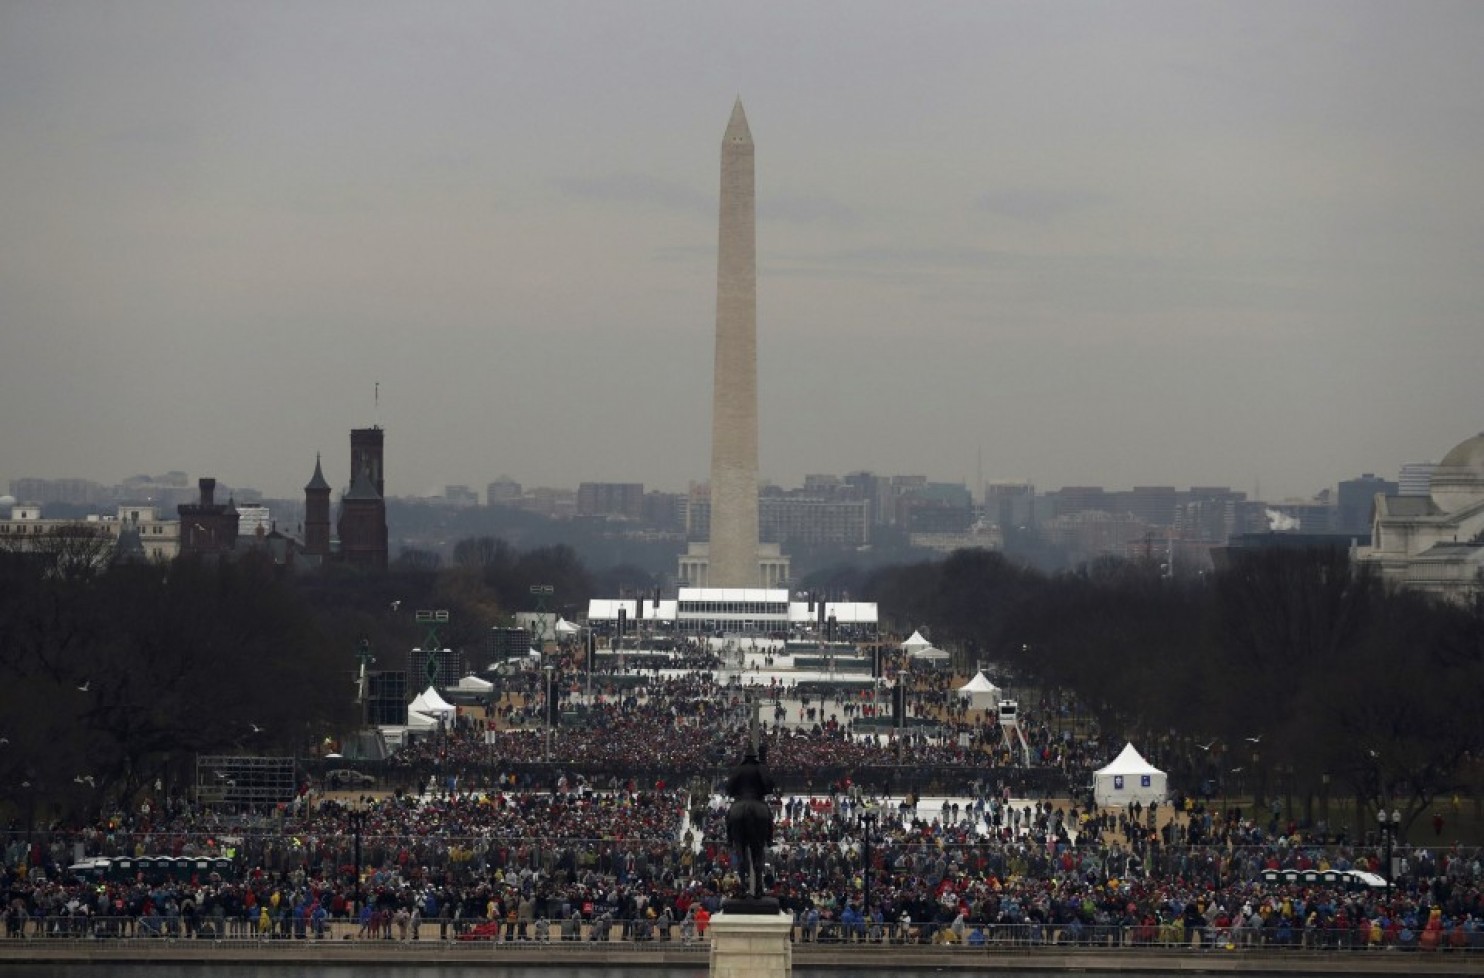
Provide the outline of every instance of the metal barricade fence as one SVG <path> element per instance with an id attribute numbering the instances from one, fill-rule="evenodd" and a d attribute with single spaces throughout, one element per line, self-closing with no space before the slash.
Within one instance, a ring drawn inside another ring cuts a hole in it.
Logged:
<path id="1" fill-rule="evenodd" d="M 1179 921 L 1129 924 L 1089 925 L 1071 923 L 966 923 L 960 933 L 945 921 L 848 925 L 832 919 L 812 925 L 795 923 L 791 939 L 800 946 L 841 947 L 901 946 L 942 948 L 942 953 L 964 954 L 1043 949 L 1111 952 L 1120 950 L 1309 953 L 1355 952 L 1386 948 L 1423 953 L 1478 954 L 1484 951 L 1484 930 L 1451 928 L 1426 937 L 1423 931 L 1373 937 L 1370 928 L 1306 928 L 1283 934 L 1277 928 L 1248 931 L 1207 925 L 1188 929 Z M 705 949 L 706 936 L 681 921 L 663 931 L 652 918 L 596 920 L 570 931 L 555 921 L 463 921 L 464 927 L 439 927 L 439 921 L 424 921 L 417 932 L 391 924 L 373 933 L 346 919 L 325 920 L 320 924 L 288 918 L 273 919 L 265 926 L 254 920 L 198 920 L 190 925 L 178 918 L 100 916 L 69 914 L 34 918 L 14 938 L 28 942 L 129 946 L 141 942 L 206 942 L 214 944 L 274 946 L 294 942 L 336 941 L 366 947 L 368 952 L 435 947 L 495 950 L 507 946 L 549 945 L 555 948 L 596 943 L 633 948 Z"/>

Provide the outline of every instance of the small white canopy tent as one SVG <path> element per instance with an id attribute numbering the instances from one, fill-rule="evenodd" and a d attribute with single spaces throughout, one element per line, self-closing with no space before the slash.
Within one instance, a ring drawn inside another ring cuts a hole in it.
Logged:
<path id="1" fill-rule="evenodd" d="M 567 636 L 577 634 L 581 630 L 579 626 L 567 621 L 563 618 L 559 618 L 554 627 L 555 633 L 559 636 Z"/>
<path id="2" fill-rule="evenodd" d="M 411 731 L 421 732 L 435 729 L 438 725 L 436 719 L 424 713 L 413 710 L 409 710 L 406 728 Z"/>
<path id="3" fill-rule="evenodd" d="M 457 714 L 456 707 L 444 700 L 434 687 L 430 685 L 426 690 L 418 695 L 409 705 L 409 713 L 417 712 L 434 718 L 435 722 L 438 716 L 443 716 L 450 720 Z"/>
<path id="4" fill-rule="evenodd" d="M 914 649 L 908 655 L 915 660 L 928 662 L 937 665 L 946 664 L 951 657 L 947 651 L 928 646 L 929 647 Z"/>
<path id="5" fill-rule="evenodd" d="M 1001 697 L 1001 689 L 993 684 L 981 671 L 976 673 L 974 677 L 956 690 L 957 694 L 960 698 L 968 700 L 970 709 L 992 709 L 997 706 Z"/>
<path id="6" fill-rule="evenodd" d="M 484 693 L 493 690 L 494 684 L 477 676 L 471 674 L 462 677 L 456 686 L 461 692 Z"/>
<path id="7" fill-rule="evenodd" d="M 927 649 L 932 647 L 930 642 L 921 635 L 920 631 L 914 630 L 913 634 L 905 641 L 901 643 L 900 648 L 910 653 L 920 649 Z"/>
<path id="8" fill-rule="evenodd" d="M 936 667 L 946 665 L 950 657 L 948 652 L 935 648 L 919 631 L 914 631 L 911 637 L 899 646 L 903 650 L 908 654 L 909 658 Z"/>
<path id="9" fill-rule="evenodd" d="M 1100 807 L 1122 807 L 1136 801 L 1146 806 L 1153 802 L 1164 802 L 1167 797 L 1167 775 L 1147 762 L 1130 742 L 1110 764 L 1094 772 L 1094 802 Z"/>

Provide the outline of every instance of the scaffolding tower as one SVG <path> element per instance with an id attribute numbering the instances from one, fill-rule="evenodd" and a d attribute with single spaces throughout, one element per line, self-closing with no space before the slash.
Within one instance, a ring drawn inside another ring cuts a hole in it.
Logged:
<path id="1" fill-rule="evenodd" d="M 199 755 L 196 766 L 196 792 L 198 802 L 204 805 L 237 808 L 255 808 L 292 802 L 297 794 L 298 780 L 294 758 L 229 755 Z"/>
<path id="2" fill-rule="evenodd" d="M 1031 766 L 1030 748 L 1019 718 L 1018 703 L 1013 700 L 1001 700 L 998 707 L 998 719 L 1004 746 L 1010 750 L 1012 757 L 1018 757 L 1025 766 Z"/>

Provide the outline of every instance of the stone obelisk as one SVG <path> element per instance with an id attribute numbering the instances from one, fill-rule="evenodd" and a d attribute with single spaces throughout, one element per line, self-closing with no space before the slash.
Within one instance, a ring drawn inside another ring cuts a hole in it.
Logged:
<path id="1" fill-rule="evenodd" d="M 708 584 L 714 588 L 754 588 L 760 586 L 758 534 L 758 436 L 756 334 L 756 265 L 754 147 L 740 97 L 734 107 L 722 140 L 712 433 L 712 454 L 710 484 L 711 509 Z"/>

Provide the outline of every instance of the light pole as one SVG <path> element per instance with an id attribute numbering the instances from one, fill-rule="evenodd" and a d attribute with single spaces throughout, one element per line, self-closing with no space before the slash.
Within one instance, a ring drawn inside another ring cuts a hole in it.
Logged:
<path id="1" fill-rule="evenodd" d="M 546 714 L 545 760 L 548 765 L 551 760 L 551 744 L 552 730 L 556 724 L 559 716 L 555 699 L 555 690 L 554 667 L 549 661 L 544 667 L 546 684 L 544 705 Z"/>
<path id="2" fill-rule="evenodd" d="M 596 667 L 596 640 L 590 619 L 586 626 L 586 632 L 584 648 L 586 681 L 586 689 L 587 707 L 590 711 L 592 705 L 592 674 Z"/>
<path id="3" fill-rule="evenodd" d="M 1378 825 L 1381 831 L 1384 848 L 1384 858 L 1383 873 L 1386 884 L 1386 898 L 1390 901 L 1393 882 L 1393 870 L 1392 866 L 1393 852 L 1393 845 L 1401 824 L 1401 813 L 1394 808 L 1389 816 L 1383 806 L 1377 813 Z"/>

